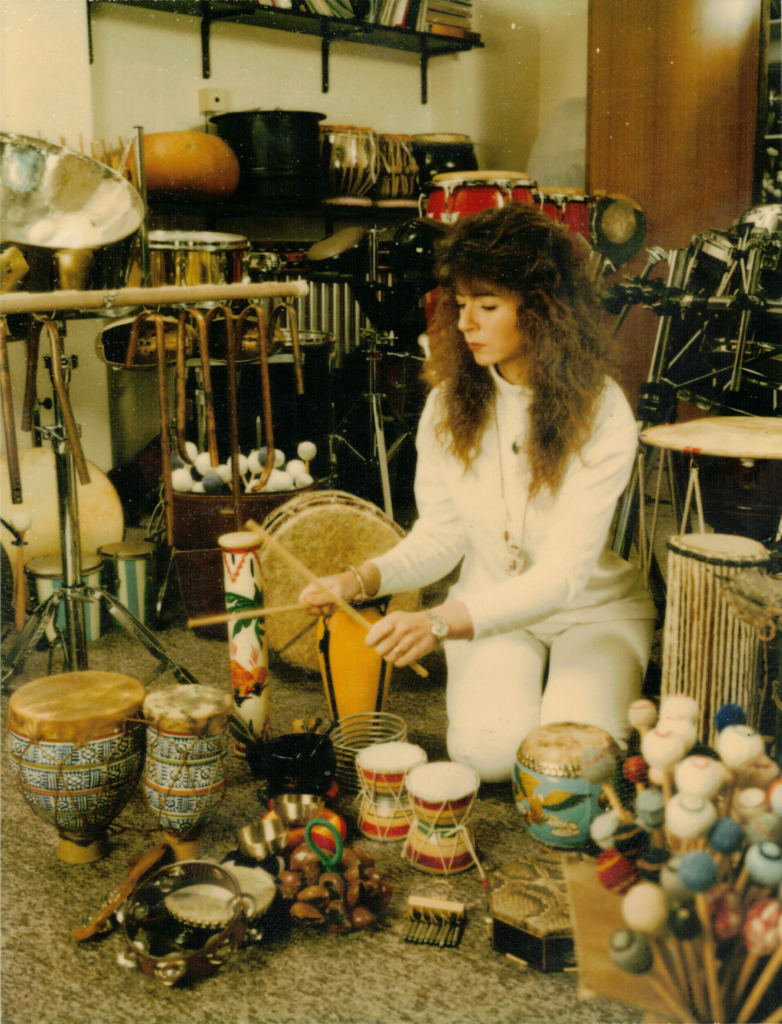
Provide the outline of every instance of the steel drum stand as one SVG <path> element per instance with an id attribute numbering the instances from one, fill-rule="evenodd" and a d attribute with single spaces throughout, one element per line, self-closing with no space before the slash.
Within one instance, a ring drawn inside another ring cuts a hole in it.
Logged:
<path id="1" fill-rule="evenodd" d="M 411 433 L 406 422 L 391 404 L 386 394 L 378 388 L 378 365 L 382 357 L 379 346 L 390 341 L 389 334 L 370 329 L 361 330 L 361 338 L 367 344 L 366 355 L 368 366 L 368 389 L 357 398 L 329 435 L 329 457 L 332 468 L 337 464 L 337 445 L 344 445 L 363 463 L 379 469 L 385 514 L 393 521 L 393 507 L 388 464 L 402 444 Z M 344 431 L 356 411 L 366 403 L 369 407 L 369 425 L 372 436 L 372 454 L 368 456 L 361 453 L 344 435 Z M 384 426 L 385 409 L 400 426 L 400 432 L 387 449 Z"/>
<path id="2" fill-rule="evenodd" d="M 110 615 L 127 631 L 139 641 L 159 663 L 142 681 L 146 685 L 165 671 L 171 670 L 179 683 L 197 684 L 198 680 L 186 669 L 171 659 L 152 632 L 108 592 L 82 583 L 81 574 L 81 554 L 76 483 L 77 467 L 74 451 L 78 451 L 79 475 L 82 479 L 87 470 L 68 400 L 68 386 L 75 359 L 65 356 L 60 349 L 59 331 L 53 322 L 44 318 L 44 325 L 48 327 L 52 351 L 46 362 L 53 384 L 55 421 L 53 426 L 38 428 L 50 442 L 54 450 L 63 573 L 62 586 L 36 608 L 3 661 L 0 683 L 4 687 L 22 668 L 28 656 L 47 630 L 53 630 L 63 653 L 63 671 L 85 670 L 88 666 L 84 606 L 89 603 L 105 604 Z M 65 609 L 65 627 L 61 630 L 55 623 L 61 605 Z"/>

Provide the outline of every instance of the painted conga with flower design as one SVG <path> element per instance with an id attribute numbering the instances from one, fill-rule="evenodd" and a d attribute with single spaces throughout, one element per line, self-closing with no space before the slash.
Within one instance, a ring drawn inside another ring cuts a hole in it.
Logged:
<path id="1" fill-rule="evenodd" d="M 271 738 L 270 714 L 268 690 L 268 651 L 263 618 L 233 619 L 228 622 L 229 646 L 235 714 L 240 729 L 247 734 L 248 740 L 257 741 Z M 240 531 L 223 535 L 217 539 L 222 551 L 226 608 L 229 613 L 237 613 L 263 606 L 263 587 L 260 556 L 261 540 L 252 532 Z"/>

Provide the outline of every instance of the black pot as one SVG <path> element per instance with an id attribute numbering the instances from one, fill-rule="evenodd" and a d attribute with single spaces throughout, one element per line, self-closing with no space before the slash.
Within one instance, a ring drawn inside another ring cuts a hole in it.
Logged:
<path id="1" fill-rule="evenodd" d="M 331 741 L 328 737 L 312 733 L 290 733 L 272 739 L 265 747 L 265 773 L 269 799 L 284 793 L 311 794 L 325 796 L 336 776 L 336 755 Z"/>
<path id="2" fill-rule="evenodd" d="M 420 186 L 423 190 L 435 175 L 449 172 L 477 170 L 478 164 L 472 141 L 466 135 L 435 133 L 412 136 L 412 150 L 419 168 Z"/>
<path id="3" fill-rule="evenodd" d="M 236 154 L 240 165 L 241 175 L 237 196 L 261 198 L 302 198 L 319 199 L 322 194 L 322 177 L 320 171 L 319 138 L 319 123 L 326 114 L 307 111 L 278 110 L 267 111 L 257 110 L 220 114 L 211 118 L 217 129 L 218 136 L 230 145 Z"/>

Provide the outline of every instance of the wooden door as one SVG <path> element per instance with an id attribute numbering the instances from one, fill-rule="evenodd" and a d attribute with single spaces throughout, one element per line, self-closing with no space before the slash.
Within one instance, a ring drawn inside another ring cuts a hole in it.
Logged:
<path id="1" fill-rule="evenodd" d="M 590 0 L 587 126 L 587 190 L 626 193 L 642 206 L 648 223 L 644 248 L 619 274 L 637 274 L 644 267 L 646 247 L 687 248 L 693 235 L 711 228 L 723 230 L 752 205 L 761 49 L 761 16 L 763 0 Z M 636 306 L 620 330 L 620 381 L 633 404 L 648 371 L 658 318 Z"/>

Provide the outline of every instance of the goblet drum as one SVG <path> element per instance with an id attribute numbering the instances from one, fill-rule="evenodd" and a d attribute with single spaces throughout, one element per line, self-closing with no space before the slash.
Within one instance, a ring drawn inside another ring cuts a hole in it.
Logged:
<path id="1" fill-rule="evenodd" d="M 144 772 L 144 793 L 147 804 L 155 816 L 178 861 L 200 856 L 203 828 L 224 796 L 227 782 L 224 761 L 227 745 L 227 728 L 233 707 L 232 694 L 204 685 L 185 686 L 177 684 L 148 694 L 143 703 L 143 715 L 147 722 L 147 754 Z"/>
<path id="2" fill-rule="evenodd" d="M 412 800 L 414 819 L 403 849 L 403 858 L 419 870 L 439 874 L 448 874 L 469 869 L 476 861 L 472 839 L 467 824 L 473 808 L 480 784 L 478 773 L 470 767 L 452 762 L 434 762 L 415 767 L 407 777 L 407 789 Z"/>
<path id="3" fill-rule="evenodd" d="M 602 786 L 587 781 L 581 774 L 580 756 L 588 746 L 606 750 L 618 757 L 619 749 L 612 736 L 602 728 L 586 724 L 566 722 L 544 725 L 535 729 L 524 739 L 519 748 L 513 772 L 513 789 L 517 807 L 531 837 L 549 845 L 563 847 L 577 847 L 589 839 L 589 825 L 600 812 L 598 802 Z"/>
<path id="4" fill-rule="evenodd" d="M 359 751 L 355 760 L 362 792 L 358 821 L 359 830 L 369 838 L 387 841 L 392 841 L 406 838 L 414 818 L 411 799 L 406 789 L 406 779 L 410 771 L 427 760 L 426 752 L 420 747 L 406 742 L 396 741 L 371 745 Z"/>
<path id="5" fill-rule="evenodd" d="M 86 670 L 41 678 L 23 685 L 9 698 L 8 739 L 13 773 L 27 802 L 36 813 L 55 828 L 60 836 L 57 857 L 70 864 L 87 864 L 107 854 L 106 829 L 132 795 L 141 774 L 144 758 L 145 736 L 141 710 L 147 692 L 142 684 L 131 677 L 111 672 Z"/>

